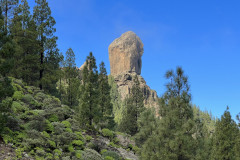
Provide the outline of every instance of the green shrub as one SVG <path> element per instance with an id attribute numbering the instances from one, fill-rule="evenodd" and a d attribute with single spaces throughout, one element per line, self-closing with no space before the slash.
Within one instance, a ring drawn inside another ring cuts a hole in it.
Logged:
<path id="1" fill-rule="evenodd" d="M 45 156 L 46 153 L 43 148 L 37 147 L 34 149 L 37 151 L 35 151 L 37 155 L 38 156 L 42 157 Z"/>
<path id="2" fill-rule="evenodd" d="M 71 145 L 69 145 L 68 148 L 69 152 L 74 152 L 74 147 Z"/>
<path id="3" fill-rule="evenodd" d="M 107 153 L 107 149 L 102 149 L 104 150 L 101 150 L 100 154 L 101 153 L 102 156 L 106 151 Z"/>
<path id="4" fill-rule="evenodd" d="M 77 138 L 77 139 L 82 140 L 83 140 L 83 137 L 81 132 L 73 132 L 76 134 Z"/>
<path id="5" fill-rule="evenodd" d="M 119 157 L 118 153 L 112 151 L 108 151 L 103 154 L 104 159 L 106 157 L 111 157 L 115 160 L 120 160 L 120 155 Z"/>
<path id="6" fill-rule="evenodd" d="M 50 135 L 45 131 L 43 131 L 42 134 L 45 138 L 50 138 Z"/>
<path id="7" fill-rule="evenodd" d="M 78 159 L 80 159 L 82 157 L 82 153 L 81 155 L 82 151 L 78 150 L 77 150 L 75 154 Z"/>
<path id="8" fill-rule="evenodd" d="M 21 86 L 21 85 L 14 83 L 12 83 L 12 84 L 14 91 L 22 91 L 23 89 Z"/>
<path id="9" fill-rule="evenodd" d="M 22 154 L 24 150 L 23 148 L 18 148 L 15 150 L 16 156 L 18 159 L 22 159 Z"/>
<path id="10" fill-rule="evenodd" d="M 52 160 L 53 159 L 53 155 L 51 153 L 47 153 L 46 156 L 46 160 Z"/>
<path id="11" fill-rule="evenodd" d="M 88 135 L 85 136 L 86 141 L 88 141 L 88 142 L 92 140 L 92 137 Z"/>
<path id="12" fill-rule="evenodd" d="M 115 159 L 109 156 L 107 156 L 103 159 L 106 160 L 115 160 Z"/>
<path id="13" fill-rule="evenodd" d="M 47 119 L 51 122 L 58 122 L 59 120 L 57 115 L 56 114 L 54 114 L 52 115 Z"/>
<path id="14" fill-rule="evenodd" d="M 85 149 L 82 153 L 82 158 L 85 160 L 103 160 L 103 159 L 99 153 L 94 150 L 90 149 Z"/>
<path id="15" fill-rule="evenodd" d="M 131 149 L 135 152 L 133 153 L 137 153 L 141 150 L 136 146 L 135 146 Z"/>
<path id="16" fill-rule="evenodd" d="M 107 145 L 109 145 L 113 147 L 118 148 L 120 147 L 112 142 L 111 142 Z"/>
<path id="17" fill-rule="evenodd" d="M 56 148 L 56 143 L 54 141 L 48 140 L 48 143 L 50 147 L 55 148 Z"/>
<path id="18" fill-rule="evenodd" d="M 72 133 L 72 129 L 70 128 L 66 128 L 66 130 L 65 128 L 66 132 Z"/>
<path id="19" fill-rule="evenodd" d="M 83 147 L 83 143 L 84 144 L 81 140 L 75 140 L 71 143 L 75 146 Z"/>
<path id="20" fill-rule="evenodd" d="M 65 120 L 65 121 L 60 122 L 65 125 L 66 128 L 71 128 L 71 123 L 70 122 Z"/>
<path id="21" fill-rule="evenodd" d="M 15 91 L 13 95 L 13 99 L 16 100 L 21 100 L 23 97 L 24 96 L 22 91 Z"/>
<path id="22" fill-rule="evenodd" d="M 23 102 L 27 103 L 28 104 L 32 104 L 35 100 L 32 95 L 28 94 L 24 95 L 22 98 Z"/>
<path id="23" fill-rule="evenodd" d="M 23 105 L 16 101 L 13 101 L 12 106 L 12 111 L 15 113 L 23 112 L 27 110 L 26 106 Z"/>
<path id="24" fill-rule="evenodd" d="M 43 102 L 45 98 L 46 100 L 47 96 L 47 95 L 41 92 L 39 92 L 35 95 L 35 99 L 40 102 Z"/>
<path id="25" fill-rule="evenodd" d="M 48 120 L 44 121 L 46 122 L 46 131 L 53 132 L 54 131 L 54 127 L 50 121 Z"/>
<path id="26" fill-rule="evenodd" d="M 59 159 L 59 155 L 60 157 L 62 155 L 62 151 L 58 150 L 60 149 L 56 149 L 52 152 L 54 153 L 54 157 L 57 159 Z"/>
<path id="27" fill-rule="evenodd" d="M 112 131 L 106 128 L 102 129 L 102 135 L 105 137 L 113 138 L 114 135 Z"/>

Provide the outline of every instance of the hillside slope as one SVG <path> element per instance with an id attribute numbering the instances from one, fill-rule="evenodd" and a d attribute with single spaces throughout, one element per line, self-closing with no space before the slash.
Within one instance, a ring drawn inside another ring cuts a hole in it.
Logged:
<path id="1" fill-rule="evenodd" d="M 11 103 L 10 114 L 6 126 L 3 130 L 1 136 L 5 144 L 1 144 L 1 149 L 5 149 L 6 153 L 1 153 L 0 158 L 5 157 L 9 157 L 9 159 L 65 159 L 100 160 L 105 159 L 109 160 L 114 159 L 139 159 L 134 153 L 138 149 L 129 137 L 120 133 L 116 133 L 110 130 L 106 129 L 99 130 L 94 128 L 90 130 L 81 130 L 75 117 L 76 115 L 74 109 L 62 104 L 58 98 L 44 94 L 42 91 L 35 87 L 30 86 L 26 86 L 19 80 L 12 78 L 12 86 L 14 89 L 14 93 L 12 97 L 2 101 Z"/>

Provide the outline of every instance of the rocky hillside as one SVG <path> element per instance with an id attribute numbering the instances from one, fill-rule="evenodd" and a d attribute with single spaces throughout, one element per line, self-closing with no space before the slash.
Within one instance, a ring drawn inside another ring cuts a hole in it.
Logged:
<path id="1" fill-rule="evenodd" d="M 11 107 L 10 116 L 2 134 L 0 136 L 2 138 L 2 142 L 0 145 L 0 159 L 36 159 L 40 160 L 55 159 L 55 160 L 60 159 L 66 160 L 70 159 L 93 160 L 119 160 L 130 159 L 137 160 L 138 158 L 135 153 L 139 150 L 129 136 L 106 129 L 98 130 L 100 129 L 83 130 L 79 127 L 74 110 L 67 106 L 62 104 L 58 98 L 45 94 L 37 88 L 29 86 L 25 86 L 20 80 L 12 79 L 12 86 L 15 92 L 13 96 L 2 101 L 4 103 L 8 103 Z"/>

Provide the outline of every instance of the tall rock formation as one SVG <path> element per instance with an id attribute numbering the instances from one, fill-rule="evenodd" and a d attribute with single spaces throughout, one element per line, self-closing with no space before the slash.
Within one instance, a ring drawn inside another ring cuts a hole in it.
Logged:
<path id="1" fill-rule="evenodd" d="M 117 84 L 118 90 L 121 96 L 122 100 L 129 94 L 132 87 L 134 83 L 133 80 L 136 74 L 138 78 L 140 83 L 140 87 L 142 88 L 144 96 L 144 102 L 146 107 L 152 107 L 157 108 L 158 104 L 158 102 L 157 104 L 158 99 L 156 91 L 150 89 L 141 75 L 142 60 L 141 59 L 143 52 L 143 44 L 139 37 L 138 37 L 134 32 L 130 31 L 123 34 L 118 38 L 113 41 L 110 45 L 108 51 L 109 51 L 109 55 L 111 75 L 113 76 L 116 84 Z"/>
<path id="2" fill-rule="evenodd" d="M 141 73 L 142 62 L 141 57 L 143 53 L 143 44 L 139 37 L 134 33 L 134 32 L 131 31 L 124 33 L 121 37 L 114 40 L 110 45 L 108 50 L 109 52 L 111 75 L 115 76 L 118 75 L 122 74 L 123 72 L 127 72 L 131 73 L 134 72 L 140 75 Z"/>

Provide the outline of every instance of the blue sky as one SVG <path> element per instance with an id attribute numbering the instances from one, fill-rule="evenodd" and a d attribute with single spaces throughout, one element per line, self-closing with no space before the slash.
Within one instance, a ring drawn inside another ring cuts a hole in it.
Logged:
<path id="1" fill-rule="evenodd" d="M 108 54 L 108 46 L 112 41 L 126 31 L 133 31 L 140 37 L 144 44 L 144 54 L 142 58 L 143 63 L 142 70 L 142 75 L 145 79 L 147 83 L 152 89 L 156 90 L 159 96 L 165 91 L 164 85 L 166 82 L 164 75 L 167 70 L 176 68 L 176 66 L 181 66 L 189 77 L 191 88 L 191 92 L 193 97 L 192 102 L 197 105 L 203 110 L 211 111 L 214 116 L 221 117 L 228 104 L 231 113 L 234 118 L 240 111 L 240 19 L 240 9 L 239 11 L 240 1 L 234 0 L 228 1 L 210 0 L 147 0 L 103 0 L 49 0 L 49 4 L 52 10 L 52 13 L 57 23 L 56 26 L 57 30 L 56 34 L 59 38 L 58 43 L 61 52 L 65 53 L 70 46 L 75 52 L 78 66 L 81 66 L 91 50 L 99 63 L 104 60 L 109 74 L 110 72 Z M 33 6 L 33 0 L 29 0 L 30 5 Z"/>

